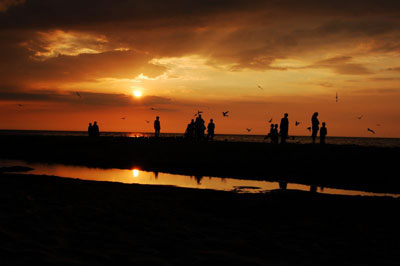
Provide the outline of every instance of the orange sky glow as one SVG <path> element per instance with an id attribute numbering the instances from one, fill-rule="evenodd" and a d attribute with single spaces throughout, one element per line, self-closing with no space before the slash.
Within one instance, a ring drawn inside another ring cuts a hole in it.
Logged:
<path id="1" fill-rule="evenodd" d="M 291 135 L 307 135 L 312 113 L 319 112 L 319 120 L 326 123 L 330 136 L 400 137 L 400 3 L 396 1 L 337 1 L 330 3 L 323 1 L 207 1 L 196 3 L 188 1 L 170 1 L 168 5 L 158 1 L 97 1 L 95 8 L 81 1 L 28 0 L 24 1 L 0 0 L 0 129 L 71 130 L 85 130 L 89 122 L 98 121 L 101 131 L 130 131 L 153 132 L 151 121 L 160 116 L 162 132 L 181 133 L 199 109 L 207 123 L 210 118 L 215 120 L 217 134 L 249 134 L 245 128 L 252 128 L 251 134 L 266 134 L 269 127 L 268 119 L 278 124 L 284 113 L 289 113 Z M 223 117 L 221 112 L 229 110 L 229 117 Z M 374 129 L 377 133 L 373 136 L 366 128 Z M 294 125 L 296 120 L 301 122 L 299 126 Z"/>

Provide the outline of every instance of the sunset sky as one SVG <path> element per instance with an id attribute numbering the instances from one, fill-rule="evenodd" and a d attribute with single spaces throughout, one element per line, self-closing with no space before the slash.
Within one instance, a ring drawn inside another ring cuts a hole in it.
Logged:
<path id="1" fill-rule="evenodd" d="M 184 132 L 187 124 L 200 109 L 206 121 L 213 117 L 216 124 L 216 133 L 247 134 L 246 128 L 253 128 L 251 134 L 265 134 L 269 127 L 268 121 L 271 117 L 276 124 L 285 112 L 289 113 L 291 135 L 307 135 L 312 113 L 318 110 L 320 122 L 326 121 L 330 136 L 400 137 L 400 1 L 371 0 L 355 1 L 288 0 L 276 1 L 178 1 L 130 1 L 22 0 L 0 0 L 0 129 L 86 130 L 88 123 L 97 120 L 102 131 L 134 131 L 149 132 L 153 130 L 151 121 L 160 116 L 162 132 Z M 142 97 L 134 97 L 134 91 L 141 91 Z M 222 111 L 229 111 L 229 117 L 222 117 Z M 372 135 L 366 128 L 374 129 L 377 135 Z M 302 122 L 297 128 L 294 124 L 295 120 Z"/>

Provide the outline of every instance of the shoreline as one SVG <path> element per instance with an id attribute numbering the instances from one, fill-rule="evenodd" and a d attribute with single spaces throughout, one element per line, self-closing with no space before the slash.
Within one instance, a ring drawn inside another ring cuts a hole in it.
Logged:
<path id="1" fill-rule="evenodd" d="M 0 158 L 22 160 L 46 163 L 57 163 L 92 167 L 130 169 L 137 167 L 142 170 L 188 175 L 210 176 L 271 181 L 278 181 L 343 189 L 348 189 L 382 193 L 400 193 L 400 181 L 391 174 L 397 171 L 395 163 L 400 154 L 400 148 L 395 147 L 391 148 L 338 145 L 316 145 L 302 144 L 274 145 L 262 143 L 218 142 L 194 142 L 171 138 L 149 139 L 143 138 L 103 137 L 97 138 L 49 136 L 9 136 L 1 135 L 0 140 L 3 148 L 0 152 Z"/>

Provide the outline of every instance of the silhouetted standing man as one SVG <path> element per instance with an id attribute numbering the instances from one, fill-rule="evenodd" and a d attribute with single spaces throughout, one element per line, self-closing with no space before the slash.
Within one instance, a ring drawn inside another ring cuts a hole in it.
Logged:
<path id="1" fill-rule="evenodd" d="M 281 144 L 285 144 L 288 137 L 289 124 L 288 115 L 289 114 L 285 113 L 283 118 L 281 120 L 280 126 Z"/>
<path id="2" fill-rule="evenodd" d="M 158 138 L 160 134 L 160 130 L 161 128 L 159 118 L 159 116 L 157 116 L 155 121 L 154 121 L 155 137 Z"/>
<path id="3" fill-rule="evenodd" d="M 215 125 L 213 122 L 213 119 L 210 119 L 210 123 L 208 124 L 207 129 L 208 134 L 207 135 L 207 139 L 213 140 L 214 137 Z"/>
<path id="4" fill-rule="evenodd" d="M 317 117 L 318 117 L 318 112 L 315 112 L 313 115 L 311 120 L 312 124 L 312 141 L 314 145 L 315 143 L 315 142 L 319 129 L 319 121 Z"/>
<path id="5" fill-rule="evenodd" d="M 93 127 L 92 128 L 93 136 L 97 137 L 98 135 L 99 137 L 99 126 L 97 125 L 97 121 L 94 121 Z"/>
<path id="6" fill-rule="evenodd" d="M 198 140 L 202 140 L 204 137 L 205 126 L 205 122 L 202 118 L 200 113 L 196 119 L 195 124 L 195 131 L 196 137 Z"/>
<path id="7" fill-rule="evenodd" d="M 320 144 L 325 144 L 325 140 L 327 133 L 326 123 L 324 122 L 323 121 L 322 126 L 320 130 Z"/>
<path id="8" fill-rule="evenodd" d="M 89 123 L 88 130 L 88 136 L 91 137 L 93 136 L 93 128 L 92 123 Z"/>
<path id="9" fill-rule="evenodd" d="M 192 139 L 194 135 L 195 125 L 195 123 L 193 119 L 192 119 L 190 123 L 187 126 L 186 132 L 185 133 L 185 137 L 189 139 Z"/>

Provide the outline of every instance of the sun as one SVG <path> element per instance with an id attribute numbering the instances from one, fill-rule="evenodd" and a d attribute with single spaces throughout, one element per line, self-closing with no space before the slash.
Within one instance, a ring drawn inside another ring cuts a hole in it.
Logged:
<path id="1" fill-rule="evenodd" d="M 142 96 L 142 92 L 139 90 L 135 90 L 134 92 L 133 90 L 133 94 L 136 98 L 140 98 Z"/>

